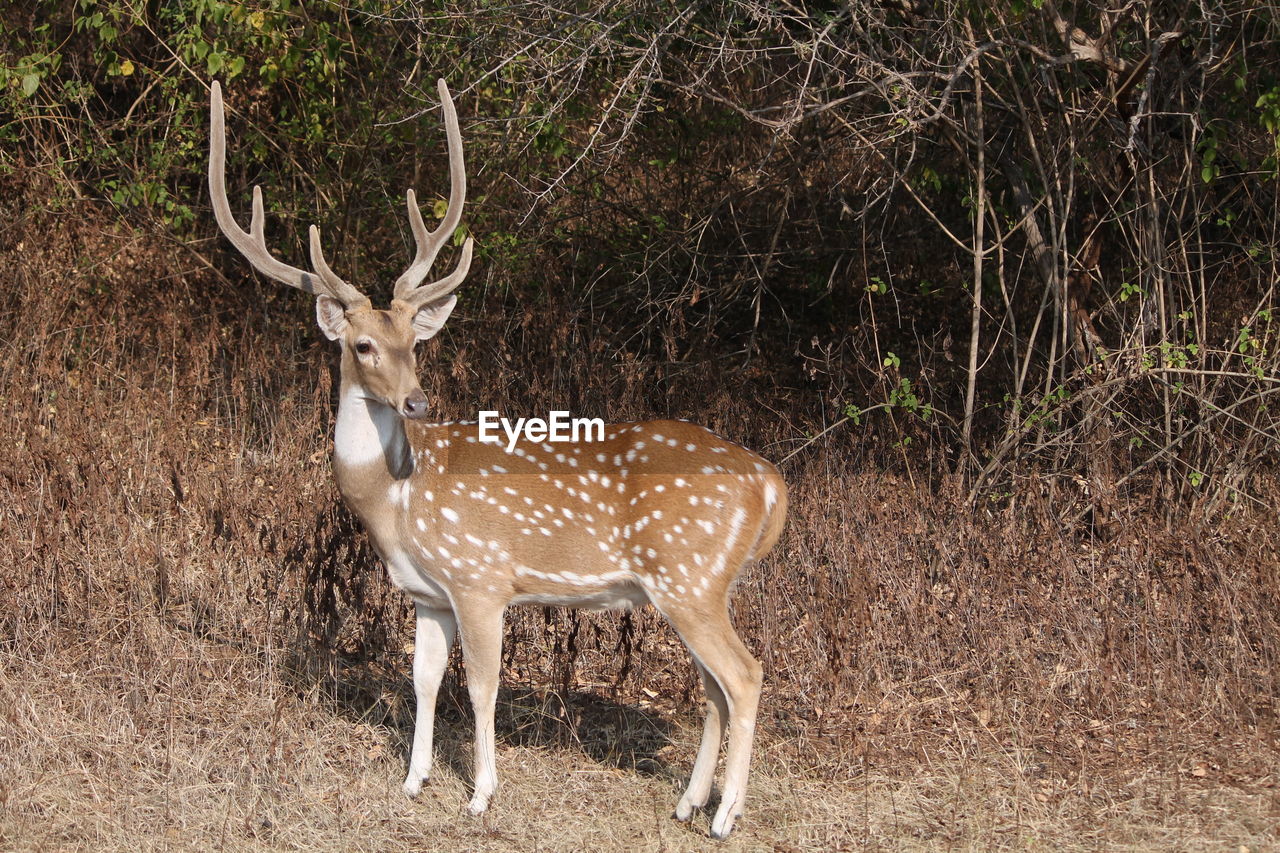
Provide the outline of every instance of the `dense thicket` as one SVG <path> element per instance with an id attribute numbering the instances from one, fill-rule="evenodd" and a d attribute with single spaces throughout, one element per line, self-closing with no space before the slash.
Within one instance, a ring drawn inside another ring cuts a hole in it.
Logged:
<path id="1" fill-rule="evenodd" d="M 1216 511 L 1259 500 L 1251 477 L 1277 452 L 1275 303 L 1280 77 L 1276 10 L 1251 3 L 854 2 L 850 3 L 397 3 L 193 2 L 184 4 L 50 0 L 20 4 L 2 23 L 0 90 L 6 168 L 35 168 L 59 175 L 62 194 L 98 197 L 171 233 L 223 267 L 202 187 L 208 80 L 225 79 L 233 112 L 232 184 L 242 202 L 255 181 L 267 187 L 273 245 L 295 258 L 308 221 L 323 225 L 340 269 L 370 288 L 393 276 L 407 254 L 402 187 L 439 192 L 443 168 L 433 80 L 447 76 L 461 102 L 473 188 L 465 226 L 478 237 L 481 260 L 465 301 L 524 316 L 524 325 L 587 306 L 597 338 L 564 332 L 564 346 L 607 349 L 605 360 L 658 362 L 657 384 L 683 361 L 718 358 L 746 384 L 788 389 L 781 414 L 802 437 L 835 424 L 886 451 L 879 462 L 963 475 L 970 496 L 999 495 L 1028 475 L 1062 488 L 1065 515 L 1104 523 L 1135 496 Z M 586 386 L 575 403 L 604 405 Z M 658 389 L 646 405 L 664 408 Z"/>

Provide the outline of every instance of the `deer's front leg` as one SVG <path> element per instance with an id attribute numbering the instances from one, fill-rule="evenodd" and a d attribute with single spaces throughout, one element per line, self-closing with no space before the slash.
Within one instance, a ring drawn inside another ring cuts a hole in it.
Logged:
<path id="1" fill-rule="evenodd" d="M 474 770 L 474 794 L 469 806 L 471 813 L 477 815 L 485 811 L 497 786 L 494 719 L 500 669 L 504 603 L 500 601 L 475 600 L 456 603 L 469 692 L 475 717 Z"/>
<path id="2" fill-rule="evenodd" d="M 408 771 L 402 788 L 411 798 L 420 792 L 423 782 L 429 777 L 433 760 L 433 737 L 434 715 L 438 691 L 448 660 L 456 629 L 456 620 L 452 610 L 431 608 L 420 603 L 415 603 L 416 621 L 413 678 L 416 701 L 416 712 L 413 742 Z"/>

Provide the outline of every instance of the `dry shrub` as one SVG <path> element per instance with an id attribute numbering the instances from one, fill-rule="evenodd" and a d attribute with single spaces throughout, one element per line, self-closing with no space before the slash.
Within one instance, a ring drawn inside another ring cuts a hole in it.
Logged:
<path id="1" fill-rule="evenodd" d="M 78 847 L 188 820 L 253 846 L 341 845 L 337 828 L 366 792 L 393 788 L 409 726 L 406 602 L 388 584 L 356 523 L 339 504 L 327 467 L 334 369 L 302 299 L 268 284 L 226 280 L 203 264 L 206 247 L 176 246 L 75 203 L 60 210 L 28 206 L 0 241 L 9 297 L 0 316 L 0 418 L 11 441 L 0 447 L 0 639 L 0 791 L 13 813 L 0 826 L 9 843 L 42 824 L 47 837 Z M 767 827 L 820 849 L 834 838 L 982 839 L 884 822 L 869 811 L 854 825 L 836 791 L 887 791 L 919 770 L 994 754 L 1008 798 L 1078 797 L 1059 837 L 1094 819 L 1089 791 L 1115 792 L 1146 772 L 1257 787 L 1273 776 L 1277 678 L 1277 527 L 1273 513 L 1169 524 L 1140 514 L 1108 541 L 1063 525 L 1048 487 L 1031 481 L 997 508 L 972 510 L 948 477 L 893 473 L 848 434 L 835 433 L 784 465 L 794 507 L 783 542 L 739 587 L 735 619 L 768 672 L 761 736 L 762 789 L 818 775 L 837 787 L 806 790 L 804 809 L 830 808 L 819 823 L 792 811 Z M 424 387 L 447 417 L 491 406 L 513 411 L 564 406 L 617 418 L 654 414 L 691 416 L 778 458 L 815 414 L 756 367 L 742 368 L 727 385 L 724 362 L 645 363 L 617 342 L 626 336 L 577 309 L 515 312 L 495 296 L 470 298 L 447 334 L 427 348 Z M 565 743 L 602 762 L 673 782 L 691 755 L 691 738 L 668 748 L 669 725 L 700 698 L 686 654 L 653 612 L 598 615 L 526 608 L 509 618 L 501 725 L 511 753 Z M 306 841 L 290 835 L 291 769 L 361 782 L 337 794 L 337 816 Z M 139 805 L 147 814 L 87 819 L 74 801 L 119 802 L 92 780 L 164 795 Z M 442 728 L 465 721 L 457 663 L 442 702 Z M 227 798 L 224 812 L 200 812 L 198 792 L 201 784 Z M 465 779 L 464 732 L 440 745 Z M 461 830 L 459 845 L 508 849 L 481 830 Z M 1242 840 L 1274 837 L 1274 825 L 1228 831 Z M 32 198 L 41 187 L 7 186 L 4 193 Z M 916 803 L 930 822 L 947 808 Z M 169 794 L 173 778 L 198 780 Z M 260 786 L 257 799 L 231 794 Z"/>

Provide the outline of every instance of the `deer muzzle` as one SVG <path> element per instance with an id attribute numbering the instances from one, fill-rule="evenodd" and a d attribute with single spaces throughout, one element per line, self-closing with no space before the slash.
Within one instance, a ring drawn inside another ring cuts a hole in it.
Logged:
<path id="1" fill-rule="evenodd" d="M 422 389 L 416 388 L 406 396 L 401 407 L 401 413 L 406 419 L 417 420 L 426 417 L 428 410 L 428 401 Z"/>

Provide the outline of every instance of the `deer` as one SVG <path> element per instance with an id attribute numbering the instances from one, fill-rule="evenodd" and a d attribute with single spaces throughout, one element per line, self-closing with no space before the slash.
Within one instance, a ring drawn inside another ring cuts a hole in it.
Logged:
<path id="1" fill-rule="evenodd" d="M 227 197 L 224 105 L 219 82 L 211 83 L 209 191 L 220 232 L 265 277 L 314 295 L 318 328 L 341 352 L 331 468 L 342 499 L 361 523 L 394 584 L 413 601 L 415 621 L 412 681 L 416 703 L 412 741 L 403 791 L 414 798 L 432 773 L 435 702 L 456 636 L 460 637 L 467 688 L 475 719 L 472 815 L 484 813 L 496 791 L 495 720 L 505 609 L 512 604 L 605 610 L 653 605 L 691 652 L 707 698 L 703 730 L 687 786 L 673 816 L 686 822 L 708 805 L 726 729 L 728 733 L 722 797 L 709 827 L 712 838 L 725 839 L 742 813 L 763 676 L 762 669 L 731 624 L 730 593 L 743 568 L 760 560 L 779 539 L 787 509 L 787 488 L 775 467 L 759 455 L 686 420 L 658 420 L 606 424 L 603 436 L 582 436 L 578 442 L 480 441 L 474 422 L 430 422 L 431 405 L 416 374 L 416 345 L 435 336 L 450 316 L 473 257 L 474 237 L 465 238 L 453 271 L 424 285 L 438 255 L 459 228 L 466 194 L 462 139 L 453 99 L 443 78 L 438 83 L 448 152 L 450 193 L 447 210 L 435 230 L 427 230 L 413 188 L 406 191 L 408 218 L 417 249 L 409 266 L 395 281 L 389 308 L 380 309 L 327 265 L 316 224 L 309 229 L 310 271 L 276 260 L 265 244 L 262 188 L 254 186 L 249 231 L 238 226 Z"/>

